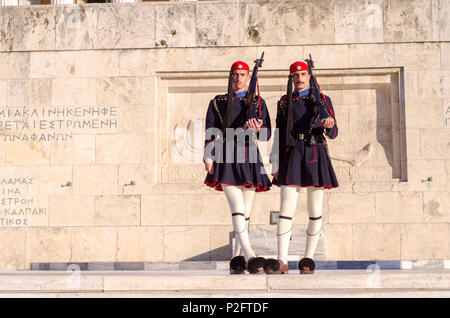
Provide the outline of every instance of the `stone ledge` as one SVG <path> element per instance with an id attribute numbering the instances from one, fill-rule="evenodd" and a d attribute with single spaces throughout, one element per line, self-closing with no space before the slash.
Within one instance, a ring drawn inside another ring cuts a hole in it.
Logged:
<path id="1" fill-rule="evenodd" d="M 370 293 L 382 298 L 385 293 L 402 296 L 405 291 L 417 296 L 419 292 L 439 292 L 446 295 L 450 292 L 450 271 L 446 270 L 384 270 L 376 272 L 371 272 L 360 270 L 319 270 L 313 275 L 299 275 L 298 270 L 293 270 L 287 275 L 230 275 L 226 270 L 203 270 L 201 271 L 127 271 L 115 272 L 107 271 L 85 272 L 81 274 L 40 271 L 0 271 L 0 295 L 10 293 L 41 293 L 45 292 L 81 294 L 97 294 L 101 293 L 121 295 L 145 293 L 156 295 L 184 294 L 193 296 L 203 294 L 226 296 L 255 295 L 263 297 L 271 295 L 288 295 L 295 297 L 306 295 L 319 295 L 366 294 Z"/>
<path id="2" fill-rule="evenodd" d="M 446 298 L 450 297 L 450 291 L 429 290 L 399 290 L 379 291 L 339 290 L 335 291 L 305 290 L 298 291 L 286 290 L 281 291 L 278 290 L 274 291 L 205 291 L 201 292 L 193 291 L 185 291 L 181 292 L 175 291 L 155 292 L 151 291 L 147 292 L 100 292 L 96 293 L 92 292 L 64 292 L 58 293 L 52 292 L 48 293 L 34 292 L 20 292 L 14 293 L 12 292 L 0 293 L 0 298 L 351 298 L 349 297 L 358 298 Z"/>
<path id="3" fill-rule="evenodd" d="M 90 49 L 160 47 L 224 47 L 278 45 L 305 45 L 358 43 L 406 42 L 439 40 L 444 41 L 449 39 L 449 28 L 445 22 L 450 5 L 437 6 L 433 1 L 415 0 L 412 6 L 409 1 L 397 1 L 393 6 L 378 0 L 372 3 L 358 3 L 347 1 L 321 1 L 317 4 L 268 1 L 257 4 L 249 0 L 243 0 L 238 2 L 199 3 L 173 2 L 152 2 L 91 4 L 71 5 L 41 5 L 6 7 L 0 15 L 1 27 L 6 30 L 6 26 L 12 25 L 4 38 L 0 39 L 0 51 Z M 298 19 L 305 22 L 301 29 L 303 36 L 297 37 L 292 35 L 299 32 L 299 28 L 292 25 L 288 21 Z M 170 19 L 171 15 L 182 16 L 184 24 L 174 25 Z M 207 19 L 205 16 L 222 16 L 223 23 L 217 26 L 216 19 Z M 132 19 L 134 23 L 118 28 L 122 19 L 127 21 Z M 411 12 L 407 7 L 420 8 Z M 35 32 L 36 25 L 40 28 L 39 32 Z M 184 13 L 188 7 L 190 15 Z M 35 16 L 30 12 L 41 12 Z M 210 32 L 216 28 L 221 31 Z M 171 12 L 165 15 L 159 12 Z M 132 38 L 126 36 L 132 33 Z"/>
<path id="4" fill-rule="evenodd" d="M 167 272 L 180 271 L 228 271 L 228 261 L 186 261 L 184 262 L 74 262 L 30 263 L 30 272 L 39 271 L 64 271 L 68 272 L 76 270 L 93 272 L 100 271 L 141 271 L 154 272 L 163 271 Z M 401 270 L 437 270 L 450 269 L 450 260 L 413 260 L 365 261 L 319 261 L 315 262 L 317 270 Z M 288 267 L 292 270 L 297 270 L 297 264 L 300 257 L 289 255 Z M 276 258 L 276 255 L 260 255 L 267 258 Z M 18 271 L 14 273 L 20 273 L 23 271 Z"/>

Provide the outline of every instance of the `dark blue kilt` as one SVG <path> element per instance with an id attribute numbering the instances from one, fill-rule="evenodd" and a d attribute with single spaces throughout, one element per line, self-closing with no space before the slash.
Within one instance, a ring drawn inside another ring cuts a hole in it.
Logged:
<path id="1" fill-rule="evenodd" d="M 236 142 L 234 142 L 234 148 L 233 161 L 226 160 L 226 147 L 224 147 L 223 156 L 223 162 L 214 161 L 213 166 L 214 170 L 212 175 L 208 173 L 204 182 L 207 186 L 214 188 L 218 191 L 223 191 L 221 184 L 224 184 L 236 186 L 244 186 L 247 188 L 256 188 L 255 192 L 262 192 L 270 190 L 272 184 L 261 160 L 260 152 L 257 148 L 251 151 L 248 145 L 242 145 L 241 152 L 238 152 L 238 147 Z"/>
<path id="2" fill-rule="evenodd" d="M 276 186 L 287 185 L 293 185 L 303 187 L 322 187 L 326 189 L 335 188 L 339 186 L 331 161 L 324 144 L 318 143 L 312 146 L 308 145 L 303 141 L 297 141 L 294 147 L 286 149 L 285 153 L 280 154 L 279 172 L 278 179 L 272 181 Z"/>

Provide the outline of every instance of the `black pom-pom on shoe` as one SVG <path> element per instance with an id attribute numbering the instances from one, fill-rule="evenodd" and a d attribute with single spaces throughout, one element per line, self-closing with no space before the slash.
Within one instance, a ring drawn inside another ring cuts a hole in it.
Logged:
<path id="1" fill-rule="evenodd" d="M 248 270 L 250 274 L 263 274 L 264 272 L 265 258 L 261 257 L 252 257 L 254 258 L 250 258 L 248 262 Z"/>
<path id="2" fill-rule="evenodd" d="M 265 273 L 268 274 L 273 274 L 279 270 L 280 268 L 280 263 L 278 260 L 270 258 L 265 260 L 264 269 Z"/>
<path id="3" fill-rule="evenodd" d="M 280 260 L 272 259 L 267 259 L 265 263 L 264 269 L 266 274 L 288 274 L 289 272 L 288 264 L 284 264 L 279 261 Z"/>
<path id="4" fill-rule="evenodd" d="M 236 256 L 232 258 L 229 265 L 230 267 L 230 274 L 241 274 L 245 273 L 246 263 L 245 258 L 242 256 Z"/>
<path id="5" fill-rule="evenodd" d="M 300 274 L 313 274 L 315 269 L 315 263 L 312 259 L 308 258 L 303 258 L 299 261 L 298 266 L 299 271 L 300 269 Z"/>

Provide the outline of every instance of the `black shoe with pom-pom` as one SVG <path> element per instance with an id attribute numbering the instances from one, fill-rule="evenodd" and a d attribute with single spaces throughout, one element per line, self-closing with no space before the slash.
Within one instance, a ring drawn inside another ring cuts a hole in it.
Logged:
<path id="1" fill-rule="evenodd" d="M 230 274 L 244 274 L 247 264 L 244 257 L 242 256 L 236 256 L 232 258 L 229 265 L 230 265 Z"/>
<path id="2" fill-rule="evenodd" d="M 286 264 L 282 264 L 279 260 L 273 259 L 266 259 L 265 265 L 264 266 L 264 270 L 266 274 L 288 274 L 289 270 L 288 265 Z"/>
<path id="3" fill-rule="evenodd" d="M 265 258 L 261 257 L 252 257 L 248 259 L 247 269 L 250 274 L 264 274 L 265 272 L 264 270 L 265 260 L 266 262 Z"/>
<path id="4" fill-rule="evenodd" d="M 315 269 L 315 262 L 310 258 L 303 258 L 299 261 L 298 266 L 299 271 L 300 269 L 300 274 L 313 274 Z"/>

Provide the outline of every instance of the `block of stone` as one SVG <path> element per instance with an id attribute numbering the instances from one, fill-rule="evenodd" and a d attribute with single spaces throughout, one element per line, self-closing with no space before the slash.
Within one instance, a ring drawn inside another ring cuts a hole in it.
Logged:
<path id="1" fill-rule="evenodd" d="M 81 270 L 84 271 L 89 270 L 89 263 L 87 262 L 77 262 L 75 263 L 59 263 L 61 264 L 56 263 L 52 263 L 50 267 L 51 270 L 65 270 L 66 272 L 81 271 Z"/>
<path id="2" fill-rule="evenodd" d="M 375 264 L 375 261 L 337 261 L 337 269 L 364 269 L 370 266 L 371 265 Z"/>
<path id="3" fill-rule="evenodd" d="M 424 260 L 433 259 L 447 259 L 449 250 L 448 247 L 448 225 L 441 223 L 421 223 L 417 224 L 406 224 L 401 227 L 401 254 L 402 258 L 407 260 L 409 259 L 417 260 L 426 259 Z"/>
<path id="4" fill-rule="evenodd" d="M 197 4 L 196 15 L 196 45 L 201 47 L 206 46 L 239 46 L 239 5 L 237 2 L 221 3 L 204 3 L 200 2 Z"/>
<path id="5" fill-rule="evenodd" d="M 266 290 L 266 275 L 236 275 L 232 276 L 221 273 L 214 274 L 214 273 L 203 276 L 198 276 L 190 274 L 184 275 L 182 280 L 178 276 L 180 275 L 172 275 L 162 274 L 150 276 L 118 276 L 114 275 L 104 276 L 104 291 L 139 290 L 151 290 L 155 291 L 174 290 L 184 291 L 187 290 L 209 290 L 213 288 L 215 290 L 228 290 L 226 289 L 243 290 L 249 289 L 254 290 Z"/>
<path id="6" fill-rule="evenodd" d="M 217 269 L 216 262 L 212 261 L 184 261 L 179 263 L 179 270 L 215 270 Z"/>
<path id="7" fill-rule="evenodd" d="M 178 5 L 173 5 L 155 6 L 155 22 L 156 26 L 155 35 L 155 43 L 157 47 L 193 47 L 197 44 L 195 43 L 196 35 L 196 19 L 195 21 L 196 4 L 182 4 Z"/>
<path id="8" fill-rule="evenodd" d="M 268 1 L 264 2 L 240 2 L 240 45 L 243 46 L 247 45 L 251 46 L 256 45 L 265 45 L 272 44 L 283 45 L 285 42 L 284 19 L 285 21 L 284 2 L 272 1 Z"/>
<path id="9" fill-rule="evenodd" d="M 249 236 L 252 247 L 254 251 L 257 255 L 262 255 L 276 257 L 277 253 L 277 231 L 275 225 L 274 229 L 249 229 Z M 305 229 L 296 228 L 294 227 L 289 247 L 289 255 L 298 255 L 303 257 L 306 245 L 306 233 Z M 323 228 L 316 250 L 314 258 L 318 260 L 325 260 L 325 229 Z"/>
<path id="10" fill-rule="evenodd" d="M 124 4 L 103 4 L 98 7 L 98 48 L 142 48 L 155 47 L 155 38 L 154 34 L 155 26 L 155 6 L 150 3 L 139 3 L 137 9 L 135 4 Z"/>
<path id="11" fill-rule="evenodd" d="M 384 42 L 404 42 L 427 41 L 431 41 L 433 36 L 432 29 L 432 24 L 431 1 L 413 0 L 388 0 L 383 2 L 384 30 Z"/>
<path id="12" fill-rule="evenodd" d="M 334 2 L 334 19 L 335 23 L 334 27 L 335 33 L 335 43 L 360 43 L 383 42 L 383 0 L 368 1 L 349 0 L 339 0 Z"/>
<path id="13" fill-rule="evenodd" d="M 114 262 L 114 270 L 121 270 L 129 271 L 144 270 L 145 268 L 145 263 L 143 262 Z"/>
<path id="14" fill-rule="evenodd" d="M 161 271 L 172 270 L 177 271 L 179 268 L 179 263 L 175 262 L 145 262 L 144 269 L 144 270 L 149 271 Z"/>
<path id="15" fill-rule="evenodd" d="M 3 65 L 0 69 L 0 79 L 25 79 L 29 77 L 30 71 L 30 52 L 0 52 L 0 65 Z"/>
<path id="16" fill-rule="evenodd" d="M 444 268 L 444 264 L 443 260 L 413 260 L 412 263 L 412 269 L 428 269 L 426 270 L 440 269 Z"/>
<path id="17" fill-rule="evenodd" d="M 115 263 L 113 262 L 89 262 L 88 265 L 88 270 L 91 271 L 111 271 L 115 269 L 114 266 Z"/>
<path id="18" fill-rule="evenodd" d="M 450 41 L 450 25 L 448 22 L 448 18 L 450 15 L 450 2 L 441 0 L 431 0 L 431 4 L 433 31 L 433 41 Z"/>
<path id="19" fill-rule="evenodd" d="M 339 30 L 335 26 L 335 22 L 333 6 L 333 1 L 327 0 L 319 0 L 317 1 L 286 1 L 285 8 L 285 26 L 284 26 L 286 42 L 287 45 L 312 44 L 329 43 L 335 43 L 335 37 L 334 32 Z M 272 43 L 271 44 L 276 45 L 276 43 Z"/>
<path id="20" fill-rule="evenodd" d="M 8 50 L 20 51 L 37 50 L 55 50 L 55 17 L 56 11 L 55 6 L 34 6 L 28 7 L 24 6 L 7 9 L 4 15 L 5 35 L 5 48 Z"/>
<path id="21" fill-rule="evenodd" d="M 77 6 L 56 6 L 56 50 L 91 49 L 97 48 L 97 6 L 75 5 Z"/>

